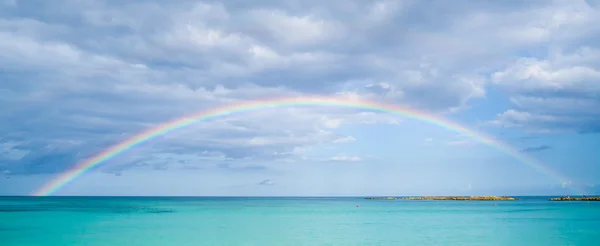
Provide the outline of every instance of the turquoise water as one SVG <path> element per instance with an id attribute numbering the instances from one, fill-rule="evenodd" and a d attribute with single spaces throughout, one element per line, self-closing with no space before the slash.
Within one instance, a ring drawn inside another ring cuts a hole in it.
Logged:
<path id="1" fill-rule="evenodd" d="M 550 202 L 544 197 L 530 197 L 517 201 L 490 202 L 481 201 L 376 201 L 357 198 L 127 198 L 91 197 L 0 197 L 0 246 L 57 245 L 115 246 L 124 245 L 299 245 L 600 245 L 600 202 Z"/>

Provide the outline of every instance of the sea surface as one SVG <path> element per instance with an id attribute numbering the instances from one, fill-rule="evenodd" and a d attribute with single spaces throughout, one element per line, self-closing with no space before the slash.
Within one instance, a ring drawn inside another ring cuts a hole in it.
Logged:
<path id="1" fill-rule="evenodd" d="M 82 245 L 93 246 L 174 245 L 178 246 L 199 245 L 381 245 L 600 245 L 600 202 L 549 202 L 547 197 L 523 197 L 518 201 L 387 201 L 365 200 L 361 198 L 251 198 L 181 197 L 175 198 L 141 197 L 0 197 L 0 246 L 53 246 Z"/>

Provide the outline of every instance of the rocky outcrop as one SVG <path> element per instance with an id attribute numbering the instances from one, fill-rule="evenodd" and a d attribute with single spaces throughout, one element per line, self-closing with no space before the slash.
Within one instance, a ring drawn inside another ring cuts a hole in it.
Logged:
<path id="1" fill-rule="evenodd" d="M 368 197 L 364 199 L 371 200 L 397 200 L 401 198 L 393 197 Z"/>
<path id="2" fill-rule="evenodd" d="M 516 198 L 504 196 L 419 196 L 417 197 L 369 197 L 364 199 L 375 200 L 431 200 L 453 200 L 466 201 L 470 200 L 475 201 L 488 201 L 517 200 Z"/>
<path id="3" fill-rule="evenodd" d="M 573 197 L 567 196 L 565 197 L 561 197 L 551 198 L 550 201 L 600 201 L 600 197 L 599 196 L 591 197 Z"/>
<path id="4" fill-rule="evenodd" d="M 407 197 L 403 199 L 410 200 L 462 200 L 467 200 L 486 201 L 507 200 L 517 200 L 516 198 L 504 196 L 423 196 L 419 197 Z"/>

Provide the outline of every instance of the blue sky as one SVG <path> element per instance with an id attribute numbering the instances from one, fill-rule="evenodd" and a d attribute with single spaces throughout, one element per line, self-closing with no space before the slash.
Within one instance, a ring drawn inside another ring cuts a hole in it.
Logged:
<path id="1" fill-rule="evenodd" d="M 159 123 L 219 106 L 270 97 L 309 96 L 354 97 L 424 110 L 496 137 L 569 178 L 564 184 L 490 147 L 447 130 L 418 121 L 382 114 L 335 108 L 275 108 L 237 114 L 185 128 L 153 140 L 113 158 L 63 188 L 56 194 L 65 195 L 356 195 L 477 194 L 569 194 L 575 189 L 600 194 L 600 46 L 600 2 L 595 0 L 535 1 L 440 1 L 436 0 L 358 1 L 156 1 L 68 0 L 46 1 L 0 0 L 0 172 L 0 195 L 27 195 L 60 173 L 104 149 Z"/>

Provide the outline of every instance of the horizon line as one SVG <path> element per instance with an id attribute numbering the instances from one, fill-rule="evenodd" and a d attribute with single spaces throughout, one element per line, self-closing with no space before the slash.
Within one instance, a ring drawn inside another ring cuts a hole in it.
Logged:
<path id="1" fill-rule="evenodd" d="M 222 196 L 216 195 L 50 195 L 46 196 L 26 195 L 0 195 L 0 197 L 37 197 L 42 198 L 69 197 L 136 197 L 159 198 L 175 198 L 179 197 L 184 198 L 337 198 L 335 197 L 344 198 L 375 197 L 425 197 L 430 196 L 453 197 L 469 197 L 473 196 L 477 197 L 482 196 L 499 196 L 522 197 L 548 197 L 561 196 L 582 197 L 585 195 L 568 195 L 570 194 L 542 195 L 539 194 L 535 195 L 532 194 L 528 195 L 519 195 L 496 194 L 492 195 L 322 195 L 306 196 L 298 195 L 294 196 L 276 195 L 271 195 L 255 196 L 251 195 L 247 196 L 232 196 L 226 195 Z M 584 196 L 600 196 L 600 193 L 596 194 L 588 194 Z"/>

